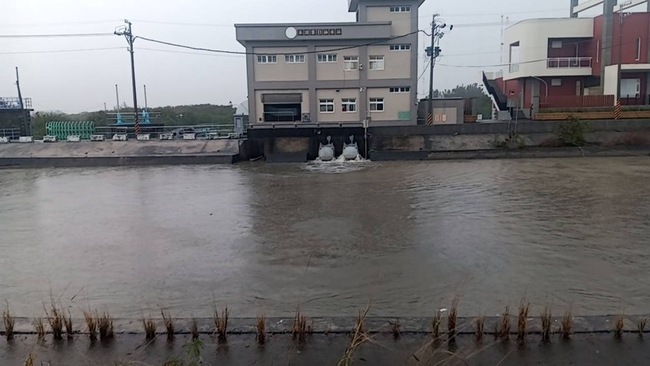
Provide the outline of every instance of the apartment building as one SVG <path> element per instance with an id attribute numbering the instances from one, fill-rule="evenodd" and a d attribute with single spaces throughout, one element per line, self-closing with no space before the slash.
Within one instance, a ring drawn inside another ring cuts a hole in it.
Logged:
<path id="1" fill-rule="evenodd" d="M 619 98 L 624 105 L 650 105 L 650 12 L 627 12 L 619 6 L 597 17 L 573 17 L 524 20 L 507 28 L 504 33 L 504 53 L 502 57 L 506 66 L 497 74 L 484 74 L 484 84 L 492 96 L 496 107 L 501 110 L 512 108 L 522 109 L 522 114 L 527 116 L 533 111 L 546 108 L 597 107 L 613 106 Z M 604 4 L 614 6 L 608 0 Z M 595 0 L 590 3 L 603 4 Z M 621 70 L 619 79 L 619 64 Z"/>
<path id="2" fill-rule="evenodd" d="M 256 24 L 235 24 L 237 40 L 246 48 L 248 93 L 250 122 L 259 125 L 306 123 L 359 124 L 366 120 L 372 125 L 417 125 L 417 98 L 418 8 L 425 0 L 349 0 L 349 11 L 356 14 L 356 22 L 338 23 Z"/>

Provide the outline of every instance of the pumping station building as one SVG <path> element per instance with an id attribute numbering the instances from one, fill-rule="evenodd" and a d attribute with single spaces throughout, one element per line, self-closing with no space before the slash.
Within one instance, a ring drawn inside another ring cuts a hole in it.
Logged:
<path id="1" fill-rule="evenodd" d="M 356 14 L 356 22 L 338 23 L 260 24 L 235 24 L 237 40 L 247 49 L 247 76 L 250 123 L 255 127 L 302 124 L 330 124 L 340 126 L 359 126 L 366 120 L 373 126 L 417 125 L 417 112 L 418 8 L 425 0 L 349 0 L 349 11 Z"/>

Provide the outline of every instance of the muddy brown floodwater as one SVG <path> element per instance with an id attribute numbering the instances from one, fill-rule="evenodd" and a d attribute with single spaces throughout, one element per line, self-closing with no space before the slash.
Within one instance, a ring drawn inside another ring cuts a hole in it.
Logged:
<path id="1" fill-rule="evenodd" d="M 39 316 L 51 292 L 67 306 L 109 309 L 115 317 L 136 318 L 163 305 L 179 316 L 210 317 L 214 297 L 221 306 L 228 305 L 234 317 L 291 315 L 298 303 L 309 316 L 354 316 L 371 301 L 371 316 L 430 316 L 436 307 L 447 307 L 455 295 L 460 297 L 459 315 L 497 314 L 507 305 L 516 306 L 524 295 L 539 307 L 547 303 L 583 315 L 619 313 L 637 314 L 650 313 L 650 157 L 624 158 L 510 160 L 439 162 L 281 165 L 247 164 L 232 166 L 179 166 L 135 168 L 0 170 L 0 300 L 7 300 L 18 316 Z"/>

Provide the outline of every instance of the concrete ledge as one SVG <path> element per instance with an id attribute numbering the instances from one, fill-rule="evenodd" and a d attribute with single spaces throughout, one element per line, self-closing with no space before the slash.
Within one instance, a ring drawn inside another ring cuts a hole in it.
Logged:
<path id="1" fill-rule="evenodd" d="M 182 164 L 186 165 L 195 164 L 233 164 L 236 160 L 237 155 L 181 155 L 179 156 L 139 156 L 107 157 L 90 157 L 86 158 L 78 157 L 60 157 L 6 158 L 0 157 L 0 168 L 32 168 L 55 167 L 101 167 L 124 166 L 176 165 Z"/>

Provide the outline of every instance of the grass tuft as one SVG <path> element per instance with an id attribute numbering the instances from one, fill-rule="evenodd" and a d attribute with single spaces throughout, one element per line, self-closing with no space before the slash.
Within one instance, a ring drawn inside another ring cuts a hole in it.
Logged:
<path id="1" fill-rule="evenodd" d="M 90 310 L 86 311 L 83 311 L 84 319 L 87 327 L 90 340 L 93 341 L 97 340 L 97 319 Z"/>
<path id="2" fill-rule="evenodd" d="M 149 318 L 145 318 L 143 317 L 142 321 L 146 340 L 151 340 L 155 339 L 156 335 L 157 326 L 154 320 L 150 316 Z"/>
<path id="3" fill-rule="evenodd" d="M 362 344 L 370 340 L 366 333 L 364 329 L 364 323 L 368 313 L 370 309 L 370 305 L 369 303 L 364 311 L 359 313 L 352 336 L 351 342 L 346 349 L 345 353 L 341 359 L 337 364 L 337 366 L 347 366 L 351 365 L 356 351 Z"/>
<path id="4" fill-rule="evenodd" d="M 614 335 L 616 339 L 622 339 L 624 326 L 625 326 L 624 317 L 625 316 L 621 315 L 619 316 L 618 316 L 615 322 L 614 331 Z"/>
<path id="5" fill-rule="evenodd" d="M 527 324 L 529 313 L 530 307 L 530 303 L 522 299 L 519 307 L 517 340 L 522 343 L 525 342 L 527 331 Z"/>
<path id="6" fill-rule="evenodd" d="M 3 316 L 3 320 L 5 331 L 5 336 L 7 340 L 10 340 L 14 338 L 15 319 L 11 313 L 9 307 L 8 302 L 6 302 L 6 310 L 4 310 L 2 316 Z"/>
<path id="7" fill-rule="evenodd" d="M 161 314 L 166 329 L 167 339 L 168 341 L 172 341 L 174 339 L 175 327 L 175 322 L 170 313 L 165 311 L 161 309 Z"/>
<path id="8" fill-rule="evenodd" d="M 502 316 L 499 325 L 499 336 L 503 341 L 507 341 L 509 340 L 511 327 L 510 322 L 510 314 L 509 310 L 510 310 L 508 306 L 506 306 L 505 311 Z"/>
<path id="9" fill-rule="evenodd" d="M 96 322 L 98 326 L 99 332 L 100 340 L 104 341 L 110 339 L 114 337 L 113 320 L 108 312 L 104 312 L 102 315 L 97 317 Z"/>
<path id="10" fill-rule="evenodd" d="M 437 310 L 432 320 L 432 333 L 434 341 L 438 340 L 440 336 L 440 327 L 442 320 L 442 312 L 441 310 Z"/>
<path id="11" fill-rule="evenodd" d="M 227 343 L 227 333 L 228 325 L 229 311 L 227 307 L 220 314 L 218 310 L 215 305 L 214 315 L 213 319 L 219 343 Z"/>
<path id="12" fill-rule="evenodd" d="M 399 339 L 401 336 L 401 325 L 398 319 L 389 322 L 390 326 L 391 324 L 391 329 L 394 339 Z"/>
<path id="13" fill-rule="evenodd" d="M 266 340 L 266 319 L 264 315 L 260 315 L 262 316 L 257 317 L 256 327 L 257 333 L 256 338 L 258 342 L 259 345 L 264 345 Z"/>
<path id="14" fill-rule="evenodd" d="M 457 315 L 459 299 L 455 297 L 452 301 L 452 303 L 451 307 L 449 311 L 448 320 L 448 340 L 452 341 L 455 337 L 456 333 L 457 319 Z"/>
<path id="15" fill-rule="evenodd" d="M 24 366 L 34 366 L 35 364 L 36 358 L 34 352 L 32 352 L 34 351 L 30 352 L 26 359 L 25 358 Z"/>
<path id="16" fill-rule="evenodd" d="M 643 318 L 638 321 L 637 326 L 638 334 L 640 338 L 643 338 L 643 336 L 648 318 Z"/>
<path id="17" fill-rule="evenodd" d="M 573 322 L 571 309 L 565 313 L 565 314 L 561 322 L 561 334 L 563 339 L 568 340 L 570 339 L 570 337 L 572 330 Z"/>
<path id="18" fill-rule="evenodd" d="M 485 316 L 481 315 L 479 317 L 475 319 L 475 339 L 477 342 L 481 342 L 483 338 L 484 334 L 485 320 Z"/>
<path id="19" fill-rule="evenodd" d="M 39 340 L 43 339 L 45 335 L 45 328 L 44 323 L 42 318 L 35 318 L 32 323 L 34 327 L 37 334 Z"/>
<path id="20" fill-rule="evenodd" d="M 551 327 L 552 321 L 552 316 L 550 308 L 547 306 L 545 306 L 544 310 L 540 315 L 541 322 L 542 326 L 542 341 L 546 343 L 550 342 Z"/>
<path id="21" fill-rule="evenodd" d="M 195 341 L 199 339 L 199 336 L 198 323 L 196 319 L 197 318 L 192 318 L 191 329 L 191 333 L 192 341 Z"/>
<path id="22" fill-rule="evenodd" d="M 62 308 L 57 306 L 52 296 L 51 298 L 50 310 L 49 313 L 44 304 L 44 308 L 47 319 L 51 329 L 52 329 L 53 338 L 56 340 L 62 340 L 64 321 L 65 317 Z"/>
<path id="23" fill-rule="evenodd" d="M 68 311 L 68 316 L 63 315 L 64 319 L 64 323 L 67 336 L 68 339 L 72 339 L 73 337 L 74 332 L 71 314 L 69 310 Z"/>
<path id="24" fill-rule="evenodd" d="M 307 325 L 307 319 L 304 315 L 300 313 L 300 310 L 298 306 L 294 318 L 292 328 L 292 338 L 301 342 L 304 342 L 306 339 L 306 334 L 312 330 Z"/>

